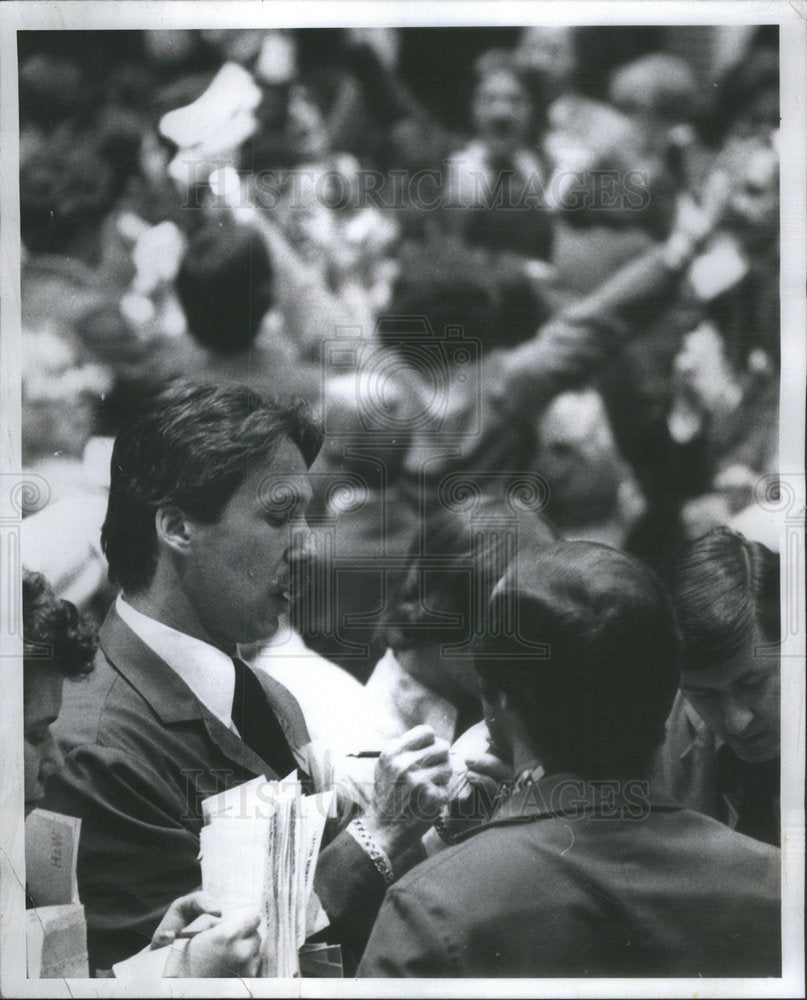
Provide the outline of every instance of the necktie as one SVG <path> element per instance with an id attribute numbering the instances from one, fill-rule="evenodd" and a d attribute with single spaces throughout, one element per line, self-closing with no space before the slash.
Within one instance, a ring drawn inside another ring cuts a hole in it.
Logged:
<path id="1" fill-rule="evenodd" d="M 296 770 L 297 764 L 284 732 L 270 704 L 258 679 L 248 665 L 241 660 L 234 658 L 235 676 L 235 686 L 231 716 L 243 742 L 271 767 L 280 779 Z"/>

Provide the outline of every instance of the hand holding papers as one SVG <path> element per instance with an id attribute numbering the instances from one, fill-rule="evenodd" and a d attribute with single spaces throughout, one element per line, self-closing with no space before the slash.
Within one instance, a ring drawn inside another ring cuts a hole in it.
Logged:
<path id="1" fill-rule="evenodd" d="M 259 778 L 205 800 L 202 804 L 206 824 L 201 833 L 201 861 L 203 889 L 219 906 L 224 919 L 259 914 L 260 958 L 260 976 L 287 978 L 299 975 L 298 951 L 309 934 L 321 928 L 315 923 L 319 907 L 311 903 L 316 861 L 326 821 L 332 805 L 333 792 L 304 797 L 299 782 L 290 778 L 272 782 Z"/>

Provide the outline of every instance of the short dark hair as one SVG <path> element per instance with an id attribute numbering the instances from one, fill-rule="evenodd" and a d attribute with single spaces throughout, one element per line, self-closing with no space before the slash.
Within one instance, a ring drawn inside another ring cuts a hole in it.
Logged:
<path id="1" fill-rule="evenodd" d="M 109 564 L 110 579 L 130 593 L 144 589 L 151 581 L 157 562 L 156 510 L 163 505 L 175 505 L 204 523 L 214 523 L 256 460 L 269 462 L 278 444 L 285 436 L 297 445 L 309 467 L 321 447 L 320 429 L 310 418 L 303 402 L 284 403 L 266 399 L 244 385 L 217 386 L 194 381 L 178 381 L 171 384 L 138 408 L 117 435 L 111 461 L 111 485 L 106 518 L 102 529 L 101 542 Z"/>
<path id="2" fill-rule="evenodd" d="M 551 309 L 523 273 L 523 269 L 511 260 L 477 246 L 470 246 L 454 238 L 406 244 L 399 255 L 400 270 L 394 285 L 391 300 L 379 322 L 378 335 L 382 344 L 400 350 L 405 356 L 424 347 L 423 328 L 412 324 L 413 318 L 423 318 L 438 344 L 446 337 L 446 327 L 462 328 L 464 336 L 479 340 L 482 353 L 499 348 L 510 348 L 534 337 L 539 329 L 550 317 Z"/>
<path id="3" fill-rule="evenodd" d="M 494 587 L 520 548 L 554 541 L 557 537 L 556 530 L 537 513 L 517 511 L 503 500 L 492 496 L 482 499 L 472 512 L 447 507 L 427 513 L 407 555 L 406 567 L 394 583 L 380 619 L 379 635 L 388 647 L 395 650 L 436 645 L 459 647 L 470 644 L 485 621 L 488 601 Z"/>
<path id="4" fill-rule="evenodd" d="M 677 635 L 671 603 L 662 582 L 637 559 L 604 545 L 586 542 L 558 542 L 521 555 L 497 587 L 491 601 L 487 635 L 477 644 L 476 664 L 486 696 L 498 691 L 508 695 L 546 764 L 588 778 L 641 777 L 664 734 L 664 726 L 677 689 Z"/>
<path id="5" fill-rule="evenodd" d="M 760 543 L 750 541 L 729 527 L 718 527 L 687 545 L 680 554 L 673 581 L 673 597 L 681 635 L 685 667 L 689 670 L 708 668 L 736 656 L 751 639 L 754 625 L 758 625 L 767 640 L 776 644 L 780 638 L 780 591 L 779 556 Z"/>
<path id="6" fill-rule="evenodd" d="M 272 302 L 271 287 L 273 269 L 267 248 L 259 233 L 250 228 L 229 223 L 207 225 L 194 235 L 183 259 L 176 281 L 177 294 L 185 313 L 190 333 L 197 342 L 221 354 L 230 354 L 245 350 L 256 335 L 263 319 Z"/>
<path id="7" fill-rule="evenodd" d="M 95 628 L 89 620 L 81 615 L 71 602 L 58 598 L 42 574 L 24 569 L 22 585 L 23 597 L 23 657 L 25 667 L 48 662 L 56 667 L 65 677 L 77 677 L 89 673 L 92 669 L 97 640 Z"/>

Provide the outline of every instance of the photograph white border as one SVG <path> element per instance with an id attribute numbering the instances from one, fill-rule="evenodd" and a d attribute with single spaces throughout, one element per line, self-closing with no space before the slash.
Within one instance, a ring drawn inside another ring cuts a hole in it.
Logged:
<path id="1" fill-rule="evenodd" d="M 788 505 L 781 529 L 783 607 L 787 605 L 799 634 L 786 636 L 782 652 L 782 741 L 783 975 L 781 979 L 704 979 L 378 980 L 161 980 L 158 996 L 353 997 L 405 996 L 442 997 L 685 997 L 775 997 L 804 996 L 804 707 L 805 703 L 804 436 L 805 371 L 807 367 L 805 281 L 807 89 L 807 5 L 804 0 L 695 0 L 523 2 L 480 0 L 325 0 L 250 2 L 214 0 L 43 2 L 0 3 L 0 469 L 0 790 L 0 995 L 8 997 L 108 997 L 145 995 L 112 980 L 26 980 L 25 965 L 21 638 L 19 632 L 19 520 L 14 504 L 20 482 L 20 268 L 16 30 L 21 29 L 155 29 L 221 27 L 386 26 L 507 26 L 537 24 L 611 25 L 626 24 L 698 25 L 779 23 L 781 70 L 781 286 L 782 332 L 780 469 Z"/>

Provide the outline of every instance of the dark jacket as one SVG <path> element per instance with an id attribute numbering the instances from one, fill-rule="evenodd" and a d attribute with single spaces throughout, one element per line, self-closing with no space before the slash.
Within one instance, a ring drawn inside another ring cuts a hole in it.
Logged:
<path id="1" fill-rule="evenodd" d="M 587 784 L 568 775 L 554 775 L 513 793 L 484 825 L 467 835 L 463 842 L 429 859 L 401 879 L 388 893 L 359 968 L 359 976 L 380 977 L 780 976 L 780 852 L 657 795 L 647 795 L 645 782 Z"/>
<path id="2" fill-rule="evenodd" d="M 280 777 L 198 701 L 189 687 L 111 609 L 102 628 L 94 671 L 87 678 L 66 685 L 63 708 L 54 730 L 65 758 L 65 767 L 47 783 L 47 807 L 82 819 L 78 866 L 79 893 L 86 910 L 91 969 L 104 969 L 144 948 L 170 903 L 178 896 L 198 888 L 201 878 L 198 860 L 202 798 L 263 774 L 270 779 Z M 314 886 L 332 922 L 333 933 L 347 943 L 363 944 L 383 895 L 385 885 L 370 860 L 349 834 L 341 832 L 321 853 Z M 299 705 L 285 687 L 263 675 L 260 680 L 298 761 L 304 766 L 308 733 Z"/>

